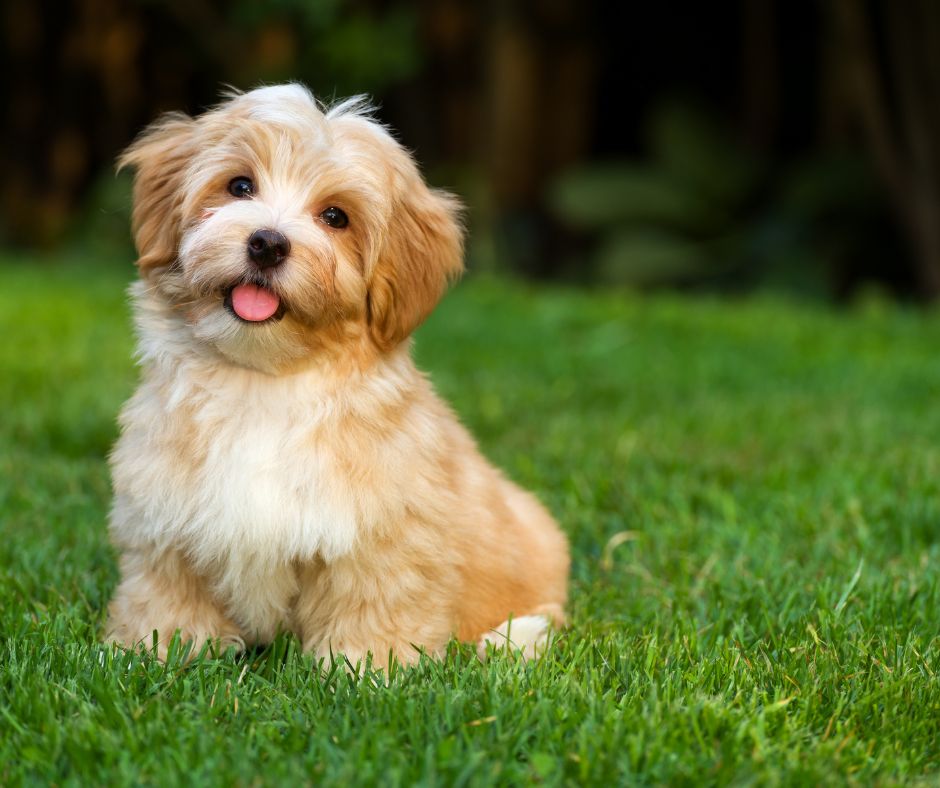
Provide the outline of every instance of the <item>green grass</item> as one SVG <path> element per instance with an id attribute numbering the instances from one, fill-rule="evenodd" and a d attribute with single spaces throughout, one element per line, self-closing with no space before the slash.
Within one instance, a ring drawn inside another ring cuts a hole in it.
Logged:
<path id="1" fill-rule="evenodd" d="M 0 314 L 0 783 L 284 783 L 484 784 L 539 780 L 548 783 L 900 782 L 940 780 L 940 316 L 887 307 L 842 312 L 761 298 L 741 301 L 580 293 L 479 280 L 462 283 L 418 335 L 417 354 L 493 460 L 543 497 L 573 542 L 572 623 L 552 655 L 533 665 L 502 657 L 480 665 L 469 648 L 454 645 L 446 659 L 392 675 L 389 686 L 333 668 L 321 673 L 290 637 L 249 655 L 162 662 L 100 646 L 95 640 L 117 572 L 104 527 L 110 494 L 105 456 L 115 436 L 115 413 L 134 385 L 132 342 L 123 291 L 128 271 L 27 261 L 3 268 Z"/>

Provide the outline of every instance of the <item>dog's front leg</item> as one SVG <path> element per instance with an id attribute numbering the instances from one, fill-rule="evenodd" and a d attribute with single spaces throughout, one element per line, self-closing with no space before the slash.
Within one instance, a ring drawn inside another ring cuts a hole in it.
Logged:
<path id="1" fill-rule="evenodd" d="M 168 645 L 175 632 L 179 629 L 182 642 L 193 641 L 192 654 L 207 641 L 215 641 L 220 648 L 231 646 L 241 649 L 245 646 L 239 628 L 226 616 L 213 598 L 207 582 L 195 573 L 180 554 L 174 551 L 158 553 L 130 550 L 120 556 L 120 565 L 122 578 L 109 607 L 109 617 L 105 638 L 106 642 L 116 642 L 128 648 L 152 645 L 154 630 L 157 634 L 158 657 L 165 659 Z"/>
<path id="2" fill-rule="evenodd" d="M 373 667 L 387 670 L 391 658 L 404 665 L 416 663 L 422 653 L 437 655 L 442 653 L 452 633 L 452 606 L 448 603 L 449 591 L 441 586 L 440 567 L 428 567 L 426 572 L 414 567 L 402 567 L 394 571 L 387 560 L 367 560 L 360 556 L 325 565 L 320 561 L 301 572 L 300 594 L 297 603 L 297 625 L 304 649 L 326 659 L 334 659 L 342 655 L 351 667 L 364 666 L 370 654 Z"/>

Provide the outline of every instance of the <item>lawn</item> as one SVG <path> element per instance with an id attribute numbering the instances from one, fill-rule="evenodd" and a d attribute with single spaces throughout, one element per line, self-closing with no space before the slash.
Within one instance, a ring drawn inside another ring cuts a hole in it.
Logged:
<path id="1" fill-rule="evenodd" d="M 166 663 L 104 647 L 95 641 L 117 573 L 105 528 L 110 488 L 105 458 L 115 435 L 115 413 L 135 383 L 131 334 L 123 294 L 130 268 L 29 261 L 4 264 L 0 316 L 0 783 L 312 784 L 700 783 L 940 780 L 940 316 L 876 303 L 844 311 L 762 297 L 744 300 L 576 292 L 471 278 L 457 287 L 417 336 L 416 355 L 495 462 L 548 503 L 573 542 L 571 625 L 548 658 L 526 665 L 507 657 L 479 664 L 470 648 L 453 645 L 446 659 L 393 674 L 388 682 L 313 663 L 288 636 L 262 652 Z"/>

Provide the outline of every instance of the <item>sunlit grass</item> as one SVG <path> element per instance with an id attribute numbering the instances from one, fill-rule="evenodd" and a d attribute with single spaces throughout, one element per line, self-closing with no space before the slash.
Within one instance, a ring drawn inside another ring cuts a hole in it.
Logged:
<path id="1" fill-rule="evenodd" d="M 115 435 L 115 413 L 133 387 L 132 338 L 123 293 L 128 270 L 26 261 L 4 267 L 0 304 L 0 782 L 387 783 L 595 782 L 896 781 L 938 778 L 940 631 L 940 317 L 886 307 L 850 313 L 760 299 L 735 302 L 684 297 L 587 294 L 470 279 L 459 286 L 420 332 L 416 355 L 494 460 L 544 499 L 569 533 L 573 547 L 572 625 L 550 657 L 532 665 L 501 658 L 481 665 L 470 649 L 454 645 L 446 659 L 394 674 L 388 683 L 313 663 L 290 637 L 249 655 L 162 662 L 101 647 L 95 639 L 117 573 L 104 528 L 109 495 L 105 456 Z"/>

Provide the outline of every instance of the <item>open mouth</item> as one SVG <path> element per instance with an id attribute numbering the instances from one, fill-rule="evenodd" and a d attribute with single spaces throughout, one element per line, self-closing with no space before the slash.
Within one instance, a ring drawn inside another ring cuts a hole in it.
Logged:
<path id="1" fill-rule="evenodd" d="M 256 324 L 276 321 L 282 318 L 286 309 L 281 299 L 274 291 L 262 284 L 251 282 L 235 284 L 225 291 L 223 303 L 226 309 L 235 317 L 243 322 Z"/>

